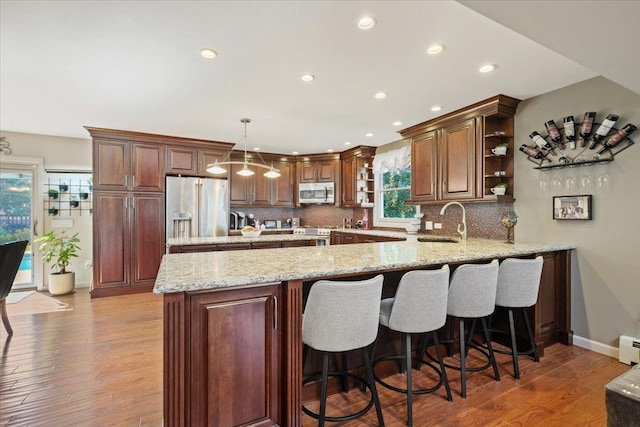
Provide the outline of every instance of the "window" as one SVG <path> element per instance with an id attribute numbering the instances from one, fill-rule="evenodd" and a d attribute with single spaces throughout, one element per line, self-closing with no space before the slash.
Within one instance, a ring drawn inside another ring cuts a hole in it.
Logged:
<path id="1" fill-rule="evenodd" d="M 414 205 L 405 205 L 405 201 L 411 199 L 411 179 L 410 150 L 408 146 L 382 154 L 374 158 L 374 164 L 376 196 L 377 203 L 375 213 L 374 226 L 403 227 L 419 213 L 419 207 Z"/>

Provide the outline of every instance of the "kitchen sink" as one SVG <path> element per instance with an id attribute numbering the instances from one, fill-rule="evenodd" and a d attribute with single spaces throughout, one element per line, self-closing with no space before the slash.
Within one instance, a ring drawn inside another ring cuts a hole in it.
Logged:
<path id="1" fill-rule="evenodd" d="M 457 243 L 460 241 L 459 240 L 451 237 L 441 236 L 421 236 L 417 238 L 418 242 L 433 242 L 452 243 Z"/>

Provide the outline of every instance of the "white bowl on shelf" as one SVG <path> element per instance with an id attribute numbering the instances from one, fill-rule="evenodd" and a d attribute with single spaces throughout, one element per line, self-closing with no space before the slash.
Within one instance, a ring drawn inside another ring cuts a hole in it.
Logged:
<path id="1" fill-rule="evenodd" d="M 256 238 L 260 236 L 261 232 L 261 230 L 255 231 L 247 231 L 241 230 L 241 235 L 242 233 L 243 237 L 250 238 Z"/>

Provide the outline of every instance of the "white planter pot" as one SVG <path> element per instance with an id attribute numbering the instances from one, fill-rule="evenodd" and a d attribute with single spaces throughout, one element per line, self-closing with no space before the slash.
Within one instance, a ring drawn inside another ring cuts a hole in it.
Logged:
<path id="1" fill-rule="evenodd" d="M 49 274 L 48 291 L 53 295 L 64 295 L 73 292 L 75 285 L 75 272 L 68 272 L 63 274 L 57 273 L 53 273 Z"/>

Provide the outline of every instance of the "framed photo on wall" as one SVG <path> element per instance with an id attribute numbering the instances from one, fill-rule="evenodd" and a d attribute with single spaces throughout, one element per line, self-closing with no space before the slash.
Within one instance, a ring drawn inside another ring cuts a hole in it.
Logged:
<path id="1" fill-rule="evenodd" d="M 592 195 L 576 195 L 572 196 L 553 196 L 553 220 L 592 220 Z"/>

